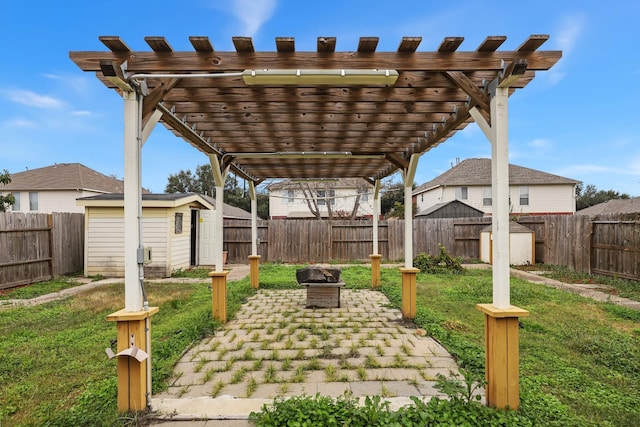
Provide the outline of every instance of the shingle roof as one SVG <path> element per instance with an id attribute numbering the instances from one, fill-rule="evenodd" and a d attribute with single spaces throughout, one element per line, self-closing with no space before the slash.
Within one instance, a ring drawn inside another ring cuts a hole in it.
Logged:
<path id="1" fill-rule="evenodd" d="M 466 159 L 434 179 L 417 187 L 413 192 L 414 195 L 421 193 L 431 188 L 442 186 L 486 186 L 491 185 L 491 160 L 484 158 L 473 158 Z M 557 184 L 577 184 L 579 181 L 520 166 L 509 164 L 509 178 L 510 184 L 516 185 Z"/>
<path id="2" fill-rule="evenodd" d="M 447 202 L 438 203 L 428 208 L 417 213 L 416 216 L 426 216 L 439 210 L 449 205 L 456 205 L 458 207 L 471 210 L 476 211 L 481 214 L 484 214 L 484 212 L 478 209 L 458 200 L 452 200 Z"/>
<path id="3" fill-rule="evenodd" d="M 61 163 L 50 166 L 14 173 L 10 173 L 11 183 L 1 187 L 2 190 L 25 191 L 66 190 L 86 190 L 98 192 L 123 192 L 124 188 L 124 182 L 115 178 L 104 175 L 79 163 Z"/>
<path id="4" fill-rule="evenodd" d="M 637 213 L 640 213 L 640 197 L 634 197 L 636 198 L 624 199 L 614 199 L 577 211 L 575 215 L 589 215 L 590 217 L 594 217 L 603 214 Z"/>

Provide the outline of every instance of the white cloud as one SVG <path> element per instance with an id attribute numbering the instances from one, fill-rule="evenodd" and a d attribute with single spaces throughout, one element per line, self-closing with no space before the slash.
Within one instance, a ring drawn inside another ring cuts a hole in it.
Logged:
<path id="1" fill-rule="evenodd" d="M 277 0 L 231 0 L 231 1 L 220 2 L 224 4 L 214 4 L 214 6 L 222 9 L 232 14 L 243 23 L 244 27 L 242 35 L 252 37 L 260 30 L 261 26 L 271 18 L 275 9 L 277 4 Z"/>
<path id="2" fill-rule="evenodd" d="M 54 108 L 62 108 L 65 104 L 61 100 L 47 95 L 41 95 L 31 91 L 19 89 L 15 89 L 11 90 L 6 90 L 2 91 L 8 99 L 16 103 L 17 103 L 33 107 L 49 109 Z"/>
<path id="3" fill-rule="evenodd" d="M 88 116 L 92 114 L 90 111 L 83 110 L 80 110 L 76 111 L 72 111 L 71 114 L 75 116 Z"/>
<path id="4" fill-rule="evenodd" d="M 528 144 L 533 148 L 541 150 L 545 150 L 552 147 L 552 141 L 547 139 L 542 138 L 538 138 L 533 140 Z"/>
<path id="5" fill-rule="evenodd" d="M 38 124 L 35 122 L 31 120 L 23 119 L 12 119 L 14 120 L 10 120 L 3 122 L 3 125 L 8 127 L 19 128 L 37 128 Z"/>
<path id="6" fill-rule="evenodd" d="M 565 54 L 569 53 L 574 47 L 582 33 L 586 23 L 586 19 L 585 14 L 580 13 L 579 13 L 565 17 L 562 26 L 558 33 L 557 42 L 559 47 L 563 52 Z"/>

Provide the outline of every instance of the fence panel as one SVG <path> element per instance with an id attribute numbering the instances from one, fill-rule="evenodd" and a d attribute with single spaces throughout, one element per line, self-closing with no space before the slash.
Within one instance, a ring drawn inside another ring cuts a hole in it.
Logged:
<path id="1" fill-rule="evenodd" d="M 51 217 L 45 214 L 19 213 L 0 213 L 0 263 L 0 289 L 51 279 L 53 276 L 52 271 L 51 222 Z"/>
<path id="2" fill-rule="evenodd" d="M 52 213 L 53 227 L 53 275 L 57 276 L 71 273 L 82 272 L 84 264 L 84 214 L 78 213 Z"/>
<path id="3" fill-rule="evenodd" d="M 640 222 L 634 221 L 602 220 L 592 222 L 591 250 L 592 254 L 591 272 L 598 274 L 613 275 L 636 280 L 640 277 Z"/>

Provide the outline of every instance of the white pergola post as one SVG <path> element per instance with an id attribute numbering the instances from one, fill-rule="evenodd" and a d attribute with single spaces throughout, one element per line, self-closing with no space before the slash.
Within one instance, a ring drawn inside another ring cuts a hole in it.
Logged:
<path id="1" fill-rule="evenodd" d="M 258 255 L 258 243 L 257 220 L 257 201 L 255 185 L 254 181 L 249 181 L 249 193 L 251 204 L 251 239 L 252 243 L 251 250 L 251 254 L 254 256 Z"/>
<path id="2" fill-rule="evenodd" d="M 141 273 L 142 264 L 139 263 L 139 248 L 143 247 L 140 240 L 141 232 L 141 222 L 139 217 L 141 210 L 141 140 L 140 106 L 141 100 L 135 91 L 125 92 L 123 93 L 124 105 L 124 262 L 125 284 L 125 312 L 135 312 L 143 309 L 143 298 L 140 280 L 142 280 L 143 270 Z"/>
<path id="3" fill-rule="evenodd" d="M 381 283 L 381 275 L 380 268 L 382 255 L 379 254 L 379 226 L 380 204 L 380 181 L 378 178 L 375 182 L 373 192 L 373 221 L 372 228 L 373 226 L 372 247 L 372 254 L 370 255 L 372 280 L 372 288 L 378 288 Z"/>
<path id="4" fill-rule="evenodd" d="M 215 218 L 213 230 L 214 237 L 213 252 L 214 250 L 215 271 L 218 272 L 223 271 L 223 218 L 224 194 L 224 184 L 228 175 L 229 167 L 222 169 L 218 157 L 211 153 L 209 156 L 213 174 L 216 191 L 216 207 Z"/>
<path id="5" fill-rule="evenodd" d="M 404 318 L 414 319 L 416 315 L 417 306 L 416 302 L 417 274 L 419 270 L 413 267 L 413 217 L 412 188 L 419 158 L 419 154 L 412 154 L 408 166 L 402 173 L 404 189 L 404 206 L 405 210 L 404 217 L 405 226 L 404 239 L 404 256 L 405 260 L 404 267 L 400 269 L 402 276 L 402 314 Z"/>
<path id="6" fill-rule="evenodd" d="M 380 180 L 376 180 L 375 183 L 373 193 L 373 249 L 372 253 L 375 255 L 379 255 L 379 227 L 380 205 Z"/>
<path id="7" fill-rule="evenodd" d="M 493 252 L 492 256 L 493 262 L 493 306 L 503 309 L 510 307 L 510 281 L 509 216 L 510 207 L 509 191 L 508 127 L 508 87 L 496 87 L 494 96 L 491 101 L 491 115 L 493 135 L 492 148 L 492 220 Z"/>
<path id="8" fill-rule="evenodd" d="M 420 155 L 416 154 L 412 154 L 410 159 L 409 166 L 402 171 L 403 182 L 404 186 L 404 204 L 405 210 L 404 214 L 405 228 L 404 242 L 405 262 L 405 268 L 413 268 L 413 213 L 412 192 L 412 188 Z"/>
<path id="9" fill-rule="evenodd" d="M 257 197 L 254 181 L 249 181 L 249 192 L 251 203 L 251 238 L 252 244 L 251 255 L 249 256 L 250 272 L 250 283 L 253 288 L 257 289 L 259 286 L 259 265 L 260 255 L 258 255 L 258 240 L 257 217 Z"/>

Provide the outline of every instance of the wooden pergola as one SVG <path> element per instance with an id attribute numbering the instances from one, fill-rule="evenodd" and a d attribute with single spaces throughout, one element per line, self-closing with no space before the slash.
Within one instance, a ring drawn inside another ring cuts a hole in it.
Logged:
<path id="1" fill-rule="evenodd" d="M 508 237 L 509 206 L 507 114 L 508 97 L 531 82 L 536 72 L 550 69 L 561 57 L 561 51 L 538 51 L 548 35 L 531 35 L 513 51 L 498 50 L 507 37 L 489 36 L 473 51 L 459 51 L 463 37 L 446 37 L 435 51 L 418 51 L 422 37 L 403 37 L 395 52 L 377 52 L 378 37 L 361 37 L 355 51 L 336 51 L 336 37 L 318 37 L 316 52 L 296 52 L 294 37 L 277 37 L 274 51 L 256 51 L 250 37 L 233 37 L 235 52 L 217 52 L 207 37 L 189 37 L 193 51 L 175 51 L 164 37 L 145 37 L 151 51 L 133 51 L 118 37 L 99 37 L 109 51 L 70 52 L 71 59 L 84 71 L 94 72 L 101 81 L 124 98 L 125 182 L 125 236 L 125 313 L 137 313 L 145 307 L 139 279 L 143 261 L 139 219 L 141 146 L 158 121 L 209 157 L 216 182 L 217 206 L 222 206 L 224 181 L 229 170 L 250 182 L 254 230 L 251 262 L 257 273 L 257 241 L 255 186 L 267 178 L 363 178 L 374 185 L 374 199 L 378 200 L 380 180 L 398 171 L 403 175 L 406 207 L 411 205 L 411 188 L 419 157 L 475 120 L 492 144 L 493 252 L 494 303 L 481 308 L 488 317 L 500 319 L 526 314 L 510 305 Z M 415 306 L 415 271 L 412 267 L 411 209 L 405 209 L 405 267 L 403 271 L 403 314 L 412 318 L 411 297 Z M 216 230 L 216 272 L 212 274 L 214 281 L 227 282 L 222 267 L 222 209 L 217 209 L 219 218 Z M 502 401 L 490 393 L 493 384 L 502 380 L 490 379 L 487 401 L 498 406 L 514 406 L 514 401 Z M 374 212 L 374 239 L 372 265 L 379 257 L 377 245 L 377 212 Z M 222 292 L 213 298 L 226 298 Z M 226 310 L 218 316 L 226 319 Z M 405 296 L 409 303 L 405 312 Z"/>

